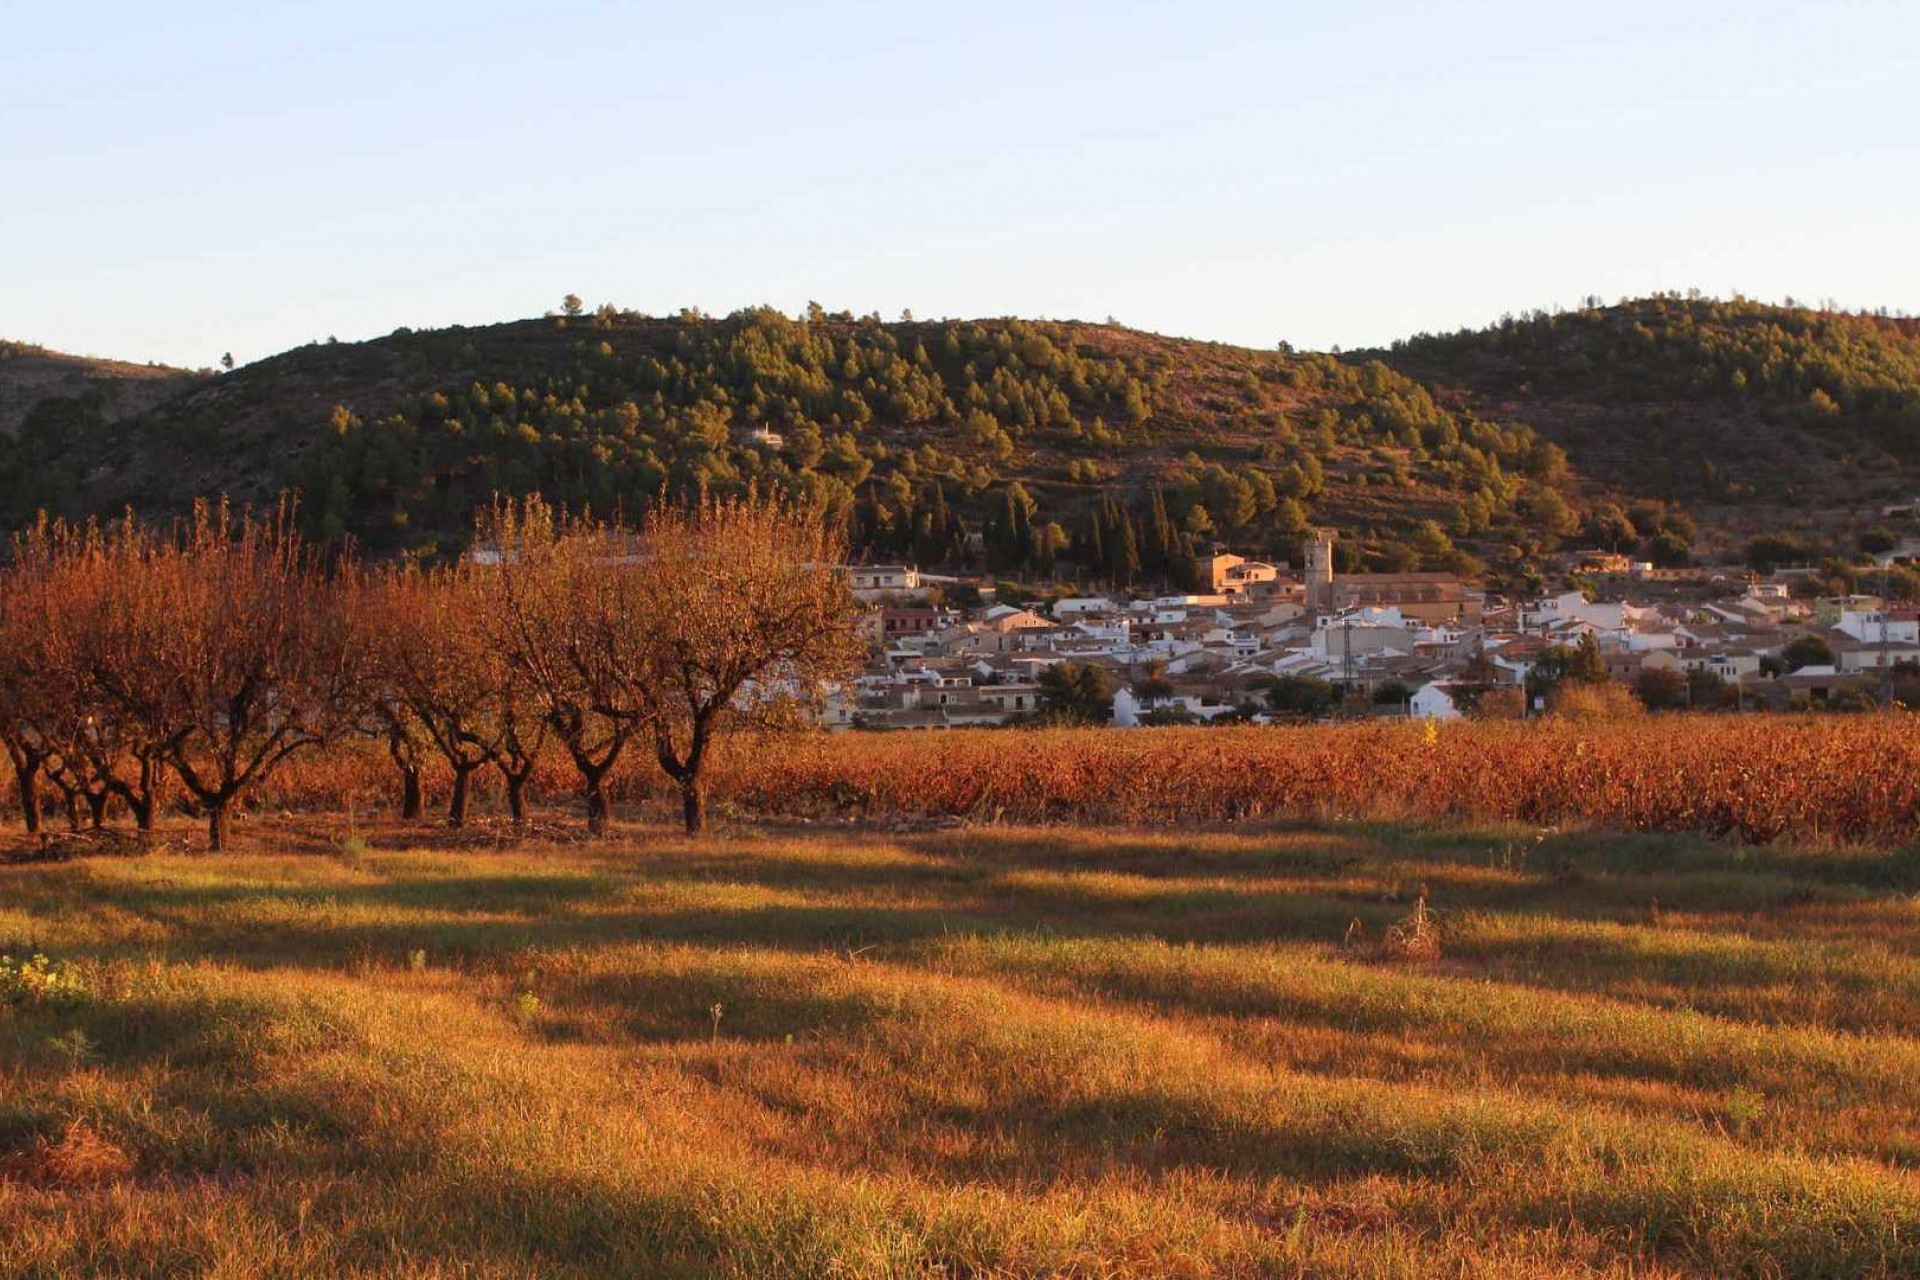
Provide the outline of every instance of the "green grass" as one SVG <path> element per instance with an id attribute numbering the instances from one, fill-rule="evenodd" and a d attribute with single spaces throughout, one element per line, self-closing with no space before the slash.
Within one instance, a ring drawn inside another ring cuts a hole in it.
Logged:
<path id="1" fill-rule="evenodd" d="M 0 1274 L 1111 1276 L 1912 1275 L 1920 1265 L 1920 915 L 1912 859 L 1901 854 L 1735 849 L 1688 838 L 1344 824 L 1227 832 L 982 828 L 924 834 L 746 829 L 694 843 L 642 826 L 607 841 L 461 849 L 440 832 L 377 827 L 348 846 L 317 825 L 255 835 L 256 849 L 225 857 L 160 855 L 0 868 L 0 1153 Z M 1377 943 L 1424 890 L 1442 925 L 1438 960 L 1393 960 Z"/>

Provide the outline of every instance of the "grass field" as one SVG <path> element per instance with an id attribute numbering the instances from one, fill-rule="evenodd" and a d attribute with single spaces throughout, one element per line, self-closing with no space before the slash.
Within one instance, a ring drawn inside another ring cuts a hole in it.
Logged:
<path id="1" fill-rule="evenodd" d="M 695 844 L 643 825 L 590 845 L 559 828 L 518 842 L 377 824 L 352 841 L 295 821 L 253 831 L 242 854 L 107 856 L 0 871 L 0 1273 L 23 1275 L 1359 1275 L 1912 1275 L 1920 1267 L 1920 859 L 1899 854 L 1716 845 L 1691 836 L 1329 824 L 1197 832 L 991 826 L 908 833 L 849 827 L 735 829 Z M 1439 929 L 1438 954 L 1399 933 L 1424 889 Z"/>

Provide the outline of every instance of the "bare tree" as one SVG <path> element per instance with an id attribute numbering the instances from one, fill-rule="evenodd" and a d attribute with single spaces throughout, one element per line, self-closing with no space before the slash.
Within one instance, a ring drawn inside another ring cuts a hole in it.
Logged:
<path id="1" fill-rule="evenodd" d="M 524 828 L 527 818 L 527 790 L 550 735 L 551 725 L 541 711 L 535 691 L 523 681 L 513 677 L 502 684 L 496 706 L 498 746 L 492 763 L 504 782 L 510 817 L 516 829 Z"/>
<path id="2" fill-rule="evenodd" d="M 340 565 L 338 584 L 355 633 L 367 641 L 354 670 L 352 731 L 383 744 L 401 780 L 400 815 L 406 822 L 421 818 L 425 804 L 425 770 L 432 745 L 417 716 L 396 688 L 383 639 L 390 617 L 385 576 L 345 562 Z"/>
<path id="3" fill-rule="evenodd" d="M 159 691 L 139 694 L 129 702 L 154 701 L 178 727 L 167 740 L 166 758 L 207 816 L 210 849 L 227 846 L 234 801 L 265 780 L 291 754 L 324 743 L 351 720 L 359 645 L 353 618 L 319 554 L 297 534 L 292 503 L 284 500 L 269 517 L 234 516 L 225 504 L 200 504 L 171 538 L 157 544 L 142 573 L 129 576 L 128 609 L 144 628 Z"/>
<path id="4" fill-rule="evenodd" d="M 516 680 L 580 775 L 589 831 L 603 834 L 611 817 L 604 783 L 629 741 L 646 723 L 654 708 L 643 694 L 648 668 L 641 614 L 641 567 L 629 534 L 620 527 L 557 511 L 534 495 L 516 503 L 500 501 L 481 517 L 477 531 L 479 548 L 494 564 L 494 587 L 487 616 L 493 643 L 509 664 Z"/>
<path id="5" fill-rule="evenodd" d="M 425 779 L 426 756 L 429 748 L 424 731 L 404 703 L 397 698 L 380 691 L 375 691 L 363 704 L 362 732 L 383 742 L 390 758 L 401 777 L 400 817 L 406 821 L 416 821 L 423 815 L 426 800 Z"/>
<path id="6" fill-rule="evenodd" d="M 836 566 L 845 559 L 845 529 L 819 504 L 749 496 L 658 505 L 644 522 L 642 615 L 646 632 L 647 688 L 653 704 L 650 726 L 656 760 L 680 792 L 685 830 L 697 835 L 705 825 L 707 768 L 714 742 L 736 727 L 780 728 L 793 726 L 832 683 L 855 668 L 864 649 L 855 632 L 855 602 Z"/>
<path id="7" fill-rule="evenodd" d="M 5 617 L 14 629 L 4 644 L 11 660 L 0 682 L 0 699 L 9 709 L 9 744 L 17 772 L 38 760 L 42 774 L 65 795 L 70 825 L 79 828 L 83 807 L 95 828 L 103 826 L 110 801 L 121 799 L 143 833 L 152 829 L 166 746 L 164 737 L 110 694 L 116 670 L 143 666 L 141 654 L 130 647 L 118 589 L 141 570 L 147 535 L 129 520 L 110 526 L 74 526 L 44 519 L 15 537 L 13 562 L 6 576 Z M 37 811 L 37 798 L 23 793 L 23 803 Z"/>
<path id="8" fill-rule="evenodd" d="M 381 684 L 413 720 L 453 773 L 446 820 L 450 826 L 463 826 L 469 813 L 473 775 L 500 756 L 503 731 L 500 709 L 507 696 L 508 669 L 484 627 L 485 592 L 492 585 L 477 580 L 470 566 L 430 570 L 404 564 L 381 575 L 370 586 L 369 628 L 372 658 Z"/>
<path id="9" fill-rule="evenodd" d="M 44 725 L 49 699 L 33 657 L 33 634 L 36 623 L 24 589 L 23 576 L 16 563 L 0 580 L 0 652 L 6 656 L 0 663 L 0 744 L 4 745 L 14 772 L 16 792 L 27 833 L 38 834 L 42 828 L 38 785 L 52 751 Z"/>

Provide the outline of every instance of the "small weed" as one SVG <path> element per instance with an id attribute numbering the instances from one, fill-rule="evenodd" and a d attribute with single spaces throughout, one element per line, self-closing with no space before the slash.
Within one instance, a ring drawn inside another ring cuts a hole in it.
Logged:
<path id="1" fill-rule="evenodd" d="M 1724 1108 L 1727 1125 L 1735 1135 L 1745 1137 L 1750 1135 L 1765 1116 L 1766 1107 L 1764 1097 L 1757 1092 L 1743 1085 L 1733 1087 L 1728 1096 Z"/>
<path id="2" fill-rule="evenodd" d="M 1383 936 L 1382 952 L 1387 958 L 1411 962 L 1430 962 L 1441 957 L 1440 930 L 1435 914 L 1429 907 L 1426 894 L 1422 892 L 1416 901 L 1413 911 L 1405 918 L 1388 927 Z"/>
<path id="3" fill-rule="evenodd" d="M 373 852 L 372 847 L 362 836 L 350 835 L 335 840 L 332 844 L 332 851 L 335 858 L 351 866 L 357 866 L 362 860 Z"/>
<path id="4" fill-rule="evenodd" d="M 111 1182 L 130 1175 L 134 1170 L 134 1161 L 122 1148 L 80 1118 L 69 1123 L 61 1137 L 54 1140 L 43 1139 L 22 1151 L 0 1158 L 0 1182 L 4 1182 L 9 1174 L 30 1185 L 53 1187 L 77 1187 Z"/>
<path id="5" fill-rule="evenodd" d="M 1523 871 L 1532 858 L 1555 832 L 1555 828 L 1549 827 L 1537 831 L 1531 841 L 1526 842 L 1511 840 L 1505 842 L 1496 859 L 1491 859 L 1504 871 Z"/>
<path id="6" fill-rule="evenodd" d="M 48 1047 L 65 1060 L 70 1069 L 76 1069 L 94 1057 L 97 1046 L 83 1029 L 75 1027 L 61 1036 L 48 1038 Z"/>
<path id="7" fill-rule="evenodd" d="M 59 1007 L 71 1007 L 85 1002 L 91 993 L 85 975 L 70 963 L 51 960 L 43 954 L 16 958 L 11 955 L 0 955 L 0 1004 L 38 1004 Z"/>

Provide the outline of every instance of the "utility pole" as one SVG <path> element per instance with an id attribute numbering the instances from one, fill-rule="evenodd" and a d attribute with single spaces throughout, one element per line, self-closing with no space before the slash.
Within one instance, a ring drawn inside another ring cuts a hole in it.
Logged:
<path id="1" fill-rule="evenodd" d="M 1891 709 L 1893 702 L 1893 668 L 1890 660 L 1889 639 L 1890 608 L 1889 585 L 1891 559 L 1890 553 L 1882 563 L 1881 622 L 1882 647 L 1879 657 L 1884 673 L 1882 710 Z"/>

